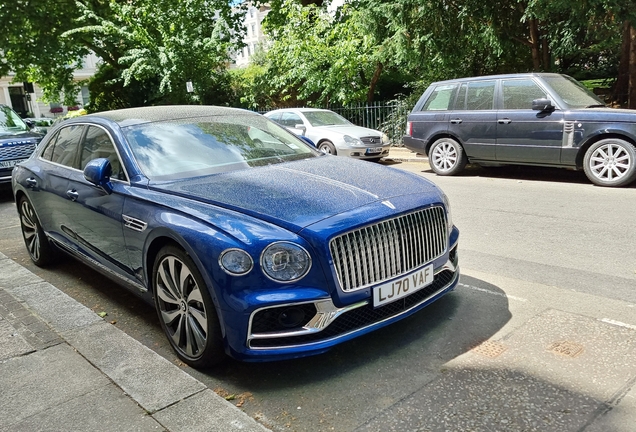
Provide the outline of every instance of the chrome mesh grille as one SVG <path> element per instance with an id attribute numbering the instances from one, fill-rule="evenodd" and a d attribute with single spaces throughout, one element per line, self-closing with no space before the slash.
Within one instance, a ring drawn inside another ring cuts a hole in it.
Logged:
<path id="1" fill-rule="evenodd" d="M 25 158 L 29 157 L 36 147 L 36 143 L 29 143 L 27 144 L 14 145 L 8 146 L 0 147 L 0 160 L 9 160 L 14 159 Z"/>
<path id="2" fill-rule="evenodd" d="M 443 207 L 439 206 L 417 211 L 394 219 L 388 220 L 347 233 L 332 239 L 330 243 L 330 250 L 340 286 L 345 291 L 352 291 L 373 284 L 379 283 L 400 274 L 406 273 L 427 263 L 442 255 L 447 247 L 447 226 L 446 217 Z"/>
<path id="3" fill-rule="evenodd" d="M 363 143 L 368 144 L 382 145 L 382 140 L 381 136 L 370 136 L 366 137 L 361 137 L 360 139 Z"/>

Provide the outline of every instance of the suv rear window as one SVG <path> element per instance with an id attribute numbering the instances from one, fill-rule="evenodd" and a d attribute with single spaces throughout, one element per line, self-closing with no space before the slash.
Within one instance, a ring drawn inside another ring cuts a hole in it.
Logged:
<path id="1" fill-rule="evenodd" d="M 451 103 L 454 99 L 455 92 L 458 86 L 457 84 L 442 84 L 444 85 L 439 85 L 435 88 L 422 108 L 422 111 L 432 111 L 449 110 Z"/>

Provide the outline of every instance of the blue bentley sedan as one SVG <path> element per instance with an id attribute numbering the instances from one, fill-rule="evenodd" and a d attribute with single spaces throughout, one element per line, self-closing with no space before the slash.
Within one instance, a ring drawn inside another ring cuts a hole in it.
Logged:
<path id="1" fill-rule="evenodd" d="M 447 197 L 434 184 L 416 175 L 365 162 L 325 155 L 263 116 L 238 109 L 196 106 L 172 106 L 117 110 L 69 120 L 51 129 L 29 160 L 18 165 L 13 172 L 12 184 L 27 250 L 36 266 L 48 265 L 64 251 L 132 290 L 155 305 L 161 325 L 178 356 L 193 367 L 213 366 L 228 355 L 241 360 L 276 360 L 320 353 L 337 344 L 395 322 L 414 313 L 456 287 L 459 276 L 457 247 L 459 232 L 453 225 Z"/>

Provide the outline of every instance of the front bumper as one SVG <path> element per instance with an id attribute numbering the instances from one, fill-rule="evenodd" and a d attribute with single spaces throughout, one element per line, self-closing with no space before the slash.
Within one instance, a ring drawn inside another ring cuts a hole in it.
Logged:
<path id="1" fill-rule="evenodd" d="M 401 320 L 415 313 L 454 289 L 458 282 L 460 273 L 458 264 L 457 243 L 451 248 L 448 261 L 436 270 L 433 283 L 397 301 L 374 308 L 371 298 L 343 307 L 336 307 L 330 298 L 323 298 L 312 301 L 282 304 L 257 309 L 250 315 L 246 346 L 242 352 L 230 351 L 233 357 L 247 361 L 265 361 L 295 358 L 322 353 L 336 345 Z M 310 317 L 304 325 L 290 329 L 277 329 L 268 332 L 268 324 L 263 320 L 271 320 L 270 312 L 281 313 L 293 310 L 300 310 Z"/>
<path id="2" fill-rule="evenodd" d="M 386 145 L 374 147 L 370 146 L 366 147 L 337 147 L 338 156 L 343 156 L 350 157 L 358 159 L 374 159 L 388 156 L 391 145 Z"/>

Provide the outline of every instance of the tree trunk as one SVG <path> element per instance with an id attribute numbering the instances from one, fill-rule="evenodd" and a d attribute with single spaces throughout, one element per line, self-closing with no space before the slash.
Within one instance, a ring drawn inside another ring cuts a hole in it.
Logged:
<path id="1" fill-rule="evenodd" d="M 544 35 L 541 40 L 542 42 L 542 60 L 543 66 L 542 70 L 548 72 L 552 70 L 551 55 L 548 42 L 547 35 Z"/>
<path id="2" fill-rule="evenodd" d="M 540 63 L 540 39 L 538 26 L 538 22 L 536 19 L 532 19 L 529 21 L 530 39 L 532 53 L 533 67 L 533 71 L 539 71 L 541 66 Z"/>
<path id="3" fill-rule="evenodd" d="M 630 42 L 629 63 L 629 83 L 628 104 L 628 108 L 636 108 L 636 29 L 632 26 L 630 26 L 630 34 L 629 38 Z"/>
<path id="4" fill-rule="evenodd" d="M 615 102 L 621 105 L 626 104 L 627 102 L 629 91 L 630 74 L 629 67 L 629 62 L 631 47 L 631 26 L 627 20 L 623 24 L 621 52 L 618 71 L 618 76 L 613 91 L 613 98 Z"/>
<path id="5" fill-rule="evenodd" d="M 378 62 L 370 83 L 369 88 L 367 95 L 367 104 L 371 104 L 373 102 L 374 98 L 374 94 L 377 83 L 378 82 L 383 69 L 383 64 L 380 62 Z"/>

